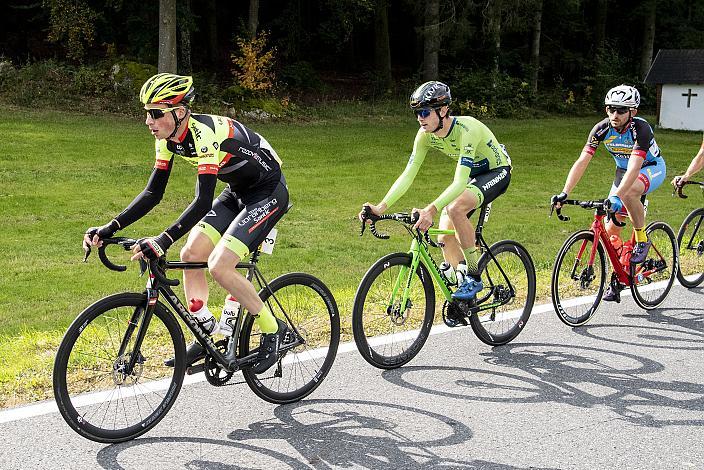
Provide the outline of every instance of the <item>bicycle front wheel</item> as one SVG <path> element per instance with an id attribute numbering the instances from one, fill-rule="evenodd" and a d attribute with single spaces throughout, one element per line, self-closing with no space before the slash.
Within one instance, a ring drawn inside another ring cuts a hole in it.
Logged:
<path id="1" fill-rule="evenodd" d="M 277 364 L 264 373 L 256 374 L 249 368 L 242 369 L 244 379 L 255 394 L 269 402 L 279 404 L 295 402 L 310 394 L 319 386 L 331 368 L 338 348 L 340 333 L 340 324 L 338 308 L 332 294 L 324 283 L 311 275 L 303 273 L 289 273 L 275 279 L 260 292 L 260 296 L 275 316 L 288 324 L 289 331 L 281 346 L 281 352 Z M 241 358 L 249 354 L 260 346 L 261 333 L 252 316 L 248 315 L 244 322 L 239 347 Z"/>
<path id="2" fill-rule="evenodd" d="M 410 272 L 412 257 L 407 253 L 394 253 L 381 258 L 368 270 L 361 282 L 355 295 L 352 318 L 354 340 L 362 357 L 373 366 L 383 369 L 392 369 L 407 363 L 419 352 L 429 335 L 433 322 L 435 306 L 435 293 L 432 279 L 424 265 L 420 264 L 415 272 Z M 404 305 L 402 297 L 406 286 L 408 286 L 408 298 Z"/>
<path id="3" fill-rule="evenodd" d="M 638 265 L 630 264 L 631 290 L 635 302 L 642 308 L 647 310 L 656 308 L 665 300 L 674 282 L 676 276 L 678 259 L 678 252 L 677 243 L 674 232 L 670 226 L 663 222 L 653 222 L 647 226 L 646 231 L 648 238 L 652 243 L 645 261 Z"/>
<path id="4" fill-rule="evenodd" d="M 575 233 L 568 238 L 559 251 L 553 269 L 551 284 L 551 295 L 554 308 L 560 320 L 568 326 L 575 327 L 582 325 L 589 321 L 596 312 L 603 295 L 606 283 L 606 265 L 604 249 L 599 243 L 592 263 L 590 259 L 594 243 L 594 233 L 588 230 L 584 230 Z"/>
<path id="5" fill-rule="evenodd" d="M 679 230 L 677 237 L 677 241 L 679 249 L 679 269 L 677 275 L 679 282 L 684 286 L 688 288 L 693 288 L 699 286 L 704 280 L 704 226 L 704 208 L 700 208 L 691 212 L 684 220 Z"/>
<path id="6" fill-rule="evenodd" d="M 123 293 L 107 297 L 86 308 L 69 327 L 59 347 L 54 365 L 53 378 L 54 395 L 61 415 L 74 430 L 85 438 L 102 443 L 112 443 L 130 440 L 150 430 L 166 415 L 180 391 L 186 369 L 184 338 L 178 322 L 162 303 L 158 303 L 146 327 L 146 333 L 138 351 L 133 350 L 137 333 L 144 325 L 146 298 L 145 294 Z M 126 370 L 131 358 L 137 355 L 135 367 L 130 371 Z M 175 367 L 165 367 L 164 361 L 175 357 Z"/>
<path id="7" fill-rule="evenodd" d="M 484 288 L 489 290 L 490 295 L 485 302 L 496 304 L 496 307 L 480 311 L 470 316 L 470 323 L 475 334 L 482 342 L 493 346 L 506 344 L 515 338 L 522 330 L 528 320 L 534 304 L 536 292 L 536 282 L 535 269 L 531 258 L 526 249 L 516 242 L 509 240 L 505 240 L 496 243 L 489 248 L 490 253 L 483 254 L 478 263 Z"/>

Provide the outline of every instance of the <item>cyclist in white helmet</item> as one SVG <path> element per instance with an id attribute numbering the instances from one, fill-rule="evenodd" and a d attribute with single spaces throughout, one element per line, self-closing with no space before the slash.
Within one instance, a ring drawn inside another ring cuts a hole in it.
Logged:
<path id="1" fill-rule="evenodd" d="M 644 118 L 636 117 L 640 103 L 640 94 L 636 88 L 628 85 L 620 85 L 608 90 L 604 101 L 607 117 L 594 126 L 579 157 L 573 165 L 568 175 L 562 193 L 552 196 L 552 204 L 558 204 L 567 199 L 568 195 L 581 179 L 601 141 L 617 163 L 615 177 L 609 196 L 611 210 L 615 211 L 617 220 L 622 221 L 626 214 L 630 217 L 635 235 L 636 244 L 633 249 L 631 262 L 635 264 L 642 263 L 646 258 L 650 245 L 645 232 L 645 213 L 641 198 L 661 185 L 666 178 L 666 165 L 654 137 L 652 128 Z M 606 227 L 608 234 L 620 236 L 621 227 L 609 221 Z M 610 286 L 604 296 L 605 301 L 617 301 L 621 298 Z"/>

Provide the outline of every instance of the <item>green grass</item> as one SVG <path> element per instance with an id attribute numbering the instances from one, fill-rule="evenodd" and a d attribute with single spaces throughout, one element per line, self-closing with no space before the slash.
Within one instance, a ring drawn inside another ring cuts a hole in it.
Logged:
<path id="1" fill-rule="evenodd" d="M 95 116 L 0 107 L 0 133 L 4 138 L 0 155 L 0 199 L 2 256 L 0 270 L 0 407 L 50 397 L 51 359 L 63 331 L 82 308 L 112 292 L 142 289 L 135 265 L 125 273 L 108 272 L 96 258 L 82 264 L 81 237 L 86 227 L 107 222 L 130 202 L 143 188 L 153 163 L 153 140 L 140 121 L 112 115 Z M 371 263 L 388 251 L 406 251 L 409 240 L 400 233 L 388 241 L 358 236 L 357 212 L 365 201 L 377 202 L 404 167 L 417 129 L 411 115 L 388 116 L 379 108 L 367 118 L 351 113 L 316 121 L 250 124 L 270 141 L 282 157 L 294 207 L 281 222 L 274 257 L 264 256 L 261 266 L 268 279 L 288 271 L 305 271 L 320 277 L 334 292 L 342 315 L 344 333 L 349 336 L 352 300 L 358 283 Z M 536 266 L 541 301 L 547 301 L 550 273 L 556 252 L 568 234 L 588 225 L 592 213 L 572 207 L 568 212 L 572 219 L 568 224 L 547 217 L 549 196 L 561 190 L 566 176 L 597 117 L 486 121 L 501 142 L 506 144 L 515 166 L 510 190 L 495 203 L 484 236 L 491 242 L 504 238 L 516 239 L 530 251 Z M 148 216 L 123 232 L 129 236 L 155 235 L 169 225 L 192 200 L 196 171 L 183 160 L 177 161 L 163 203 Z M 393 209 L 404 210 L 427 204 L 450 183 L 455 167 L 444 155 L 434 154 L 428 157 L 412 189 Z M 699 133 L 656 130 L 656 137 L 666 159 L 670 177 L 683 171 L 702 141 Z M 601 148 L 572 196 L 587 198 L 605 198 L 613 177 L 613 159 Z M 702 201 L 697 196 L 684 201 L 672 199 L 670 188 L 663 187 L 652 194 L 648 220 L 665 219 L 676 231 L 685 215 Z M 211 309 L 222 303 L 224 291 L 212 295 Z M 114 257 L 126 262 L 127 258 L 115 250 Z M 170 250 L 175 256 L 182 242 Z"/>

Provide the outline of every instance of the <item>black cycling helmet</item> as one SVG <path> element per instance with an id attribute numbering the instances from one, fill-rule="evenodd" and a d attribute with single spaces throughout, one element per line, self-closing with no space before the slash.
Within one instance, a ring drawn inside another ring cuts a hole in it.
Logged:
<path id="1" fill-rule="evenodd" d="M 409 104 L 412 109 L 415 110 L 422 108 L 439 108 L 446 105 L 450 105 L 452 100 L 449 86 L 439 81 L 429 81 L 419 86 L 411 95 L 409 100 Z"/>

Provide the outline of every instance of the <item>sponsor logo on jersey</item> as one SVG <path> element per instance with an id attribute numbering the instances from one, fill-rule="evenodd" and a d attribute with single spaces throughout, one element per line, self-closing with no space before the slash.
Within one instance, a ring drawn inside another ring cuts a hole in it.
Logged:
<path id="1" fill-rule="evenodd" d="M 219 146 L 217 142 L 213 142 L 213 146 L 215 150 L 217 150 Z"/>
<path id="2" fill-rule="evenodd" d="M 469 157 L 462 157 L 460 161 L 460 164 L 463 166 L 470 167 L 470 169 L 473 165 L 473 160 Z"/>
<path id="3" fill-rule="evenodd" d="M 206 217 L 212 217 L 217 216 L 216 212 L 215 211 L 211 209 L 206 215 Z"/>
<path id="4" fill-rule="evenodd" d="M 204 146 L 200 148 L 201 152 L 201 153 L 206 154 L 204 153 L 208 152 L 208 147 L 206 146 Z"/>
<path id="5" fill-rule="evenodd" d="M 265 162 L 261 159 L 260 155 L 256 152 L 246 148 L 240 145 L 239 150 L 239 151 L 251 157 L 259 163 L 262 167 L 268 171 L 271 171 L 271 167 Z"/>
<path id="6" fill-rule="evenodd" d="M 191 130 L 193 133 L 196 140 L 200 139 L 201 135 L 201 131 L 196 126 L 194 121 L 191 126 Z"/>

